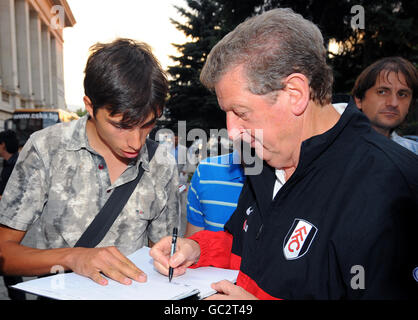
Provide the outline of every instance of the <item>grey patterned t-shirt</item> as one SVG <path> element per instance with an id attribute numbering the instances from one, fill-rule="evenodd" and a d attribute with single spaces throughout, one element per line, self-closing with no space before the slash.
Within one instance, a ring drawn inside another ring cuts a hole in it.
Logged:
<path id="1" fill-rule="evenodd" d="M 127 255 L 148 244 L 148 239 L 156 243 L 161 237 L 171 234 L 172 230 L 178 223 L 178 175 L 175 159 L 165 148 L 159 146 L 153 159 L 149 162 L 146 145 L 143 146 L 137 159 L 133 160 L 119 178 L 111 184 L 106 164 L 103 158 L 89 146 L 86 130 L 87 115 L 75 121 L 59 124 L 34 133 L 23 148 L 0 202 L 0 223 L 15 229 L 28 231 L 22 244 L 42 249 L 69 247 L 73 246 L 103 206 L 116 186 L 132 181 L 137 176 L 139 164 L 144 168 L 144 174 L 124 208 L 98 247 L 115 246 L 123 253 Z"/>

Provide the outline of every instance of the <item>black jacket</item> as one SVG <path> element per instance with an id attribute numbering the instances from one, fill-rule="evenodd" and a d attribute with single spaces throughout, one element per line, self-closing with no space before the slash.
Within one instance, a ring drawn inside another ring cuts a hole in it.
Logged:
<path id="1" fill-rule="evenodd" d="M 240 271 L 254 281 L 259 288 L 274 297 L 286 299 L 392 299 L 417 297 L 417 285 L 412 272 L 418 265 L 418 198 L 418 156 L 374 131 L 366 117 L 351 102 L 337 124 L 324 134 L 310 138 L 302 143 L 299 165 L 291 178 L 286 182 L 272 201 L 275 173 L 274 169 L 265 164 L 262 174 L 255 176 L 248 176 L 239 200 L 237 209 L 224 227 L 233 235 L 232 253 L 241 258 Z"/>

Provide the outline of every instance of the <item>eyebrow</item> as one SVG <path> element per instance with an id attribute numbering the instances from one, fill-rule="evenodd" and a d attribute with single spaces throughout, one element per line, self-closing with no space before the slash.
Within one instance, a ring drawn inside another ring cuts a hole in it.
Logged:
<path id="1" fill-rule="evenodd" d="M 147 122 L 139 125 L 142 127 L 140 128 L 145 127 L 146 127 L 155 123 L 157 119 L 155 117 L 153 118 Z"/>
<path id="2" fill-rule="evenodd" d="M 131 126 L 132 125 L 128 125 L 121 120 L 119 121 L 115 121 L 108 118 L 106 120 L 112 125 L 116 127 L 119 127 L 123 129 L 130 129 L 136 126 L 138 126 L 141 128 L 146 127 L 155 123 L 157 119 L 158 118 L 154 117 L 152 119 L 145 123 L 139 123 L 135 125 Z"/>
<path id="3" fill-rule="evenodd" d="M 411 94 L 412 94 L 413 91 L 410 89 L 401 89 L 397 92 L 405 92 Z"/>
<path id="4" fill-rule="evenodd" d="M 116 121 L 112 120 L 109 118 L 105 119 L 108 120 L 106 121 L 112 125 L 117 126 L 122 126 L 122 122 L 120 121 Z"/>
<path id="5" fill-rule="evenodd" d="M 232 111 L 232 110 L 236 111 L 237 109 L 242 110 L 242 109 L 247 110 L 249 110 L 249 108 L 245 106 L 238 104 L 234 104 L 230 106 L 229 106 L 227 111 Z M 220 108 L 224 111 L 226 110 L 220 106 Z"/>
<path id="6" fill-rule="evenodd" d="M 412 90 L 408 88 L 402 88 L 397 91 L 399 92 L 406 92 L 412 94 Z M 382 89 L 386 90 L 390 90 L 391 92 L 392 88 L 390 87 L 384 86 L 381 86 L 377 87 L 377 90 Z"/>

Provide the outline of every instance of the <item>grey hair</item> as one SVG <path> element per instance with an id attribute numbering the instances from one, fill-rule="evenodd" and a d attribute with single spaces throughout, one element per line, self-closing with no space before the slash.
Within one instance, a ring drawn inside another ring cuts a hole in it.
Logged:
<path id="1" fill-rule="evenodd" d="M 217 82 L 230 70 L 240 65 L 244 66 L 248 82 L 248 90 L 254 94 L 265 95 L 284 88 L 282 80 L 293 73 L 302 73 L 308 78 L 310 87 L 310 99 L 318 102 L 322 105 L 331 102 L 333 78 L 332 69 L 326 64 L 326 52 L 322 35 L 318 27 L 310 21 L 305 19 L 300 15 L 287 8 L 281 8 L 268 11 L 262 14 L 249 18 L 238 26 L 213 47 L 202 70 L 200 77 L 201 82 L 209 89 L 213 89 Z"/>

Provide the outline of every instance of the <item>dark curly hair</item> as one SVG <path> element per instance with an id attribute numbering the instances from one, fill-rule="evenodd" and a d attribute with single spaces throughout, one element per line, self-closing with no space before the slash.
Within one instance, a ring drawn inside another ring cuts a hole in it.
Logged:
<path id="1" fill-rule="evenodd" d="M 122 119 L 119 125 L 123 128 L 131 128 L 144 122 L 150 114 L 154 114 L 154 121 L 162 115 L 167 96 L 168 88 L 167 78 L 158 61 L 151 52 L 151 48 L 147 44 L 129 39 L 119 39 L 107 44 L 98 43 L 90 48 L 92 52 L 86 64 L 84 84 L 85 94 L 91 100 L 94 116 L 100 108 L 105 108 L 110 111 L 111 116 L 122 114 Z"/>
<path id="2" fill-rule="evenodd" d="M 17 152 L 19 147 L 19 145 L 16 133 L 12 130 L 7 130 L 0 132 L 0 143 L 5 143 L 7 152 L 11 154 L 13 154 Z"/>

